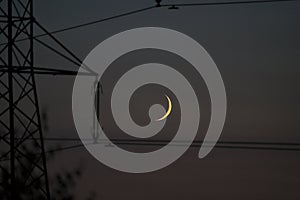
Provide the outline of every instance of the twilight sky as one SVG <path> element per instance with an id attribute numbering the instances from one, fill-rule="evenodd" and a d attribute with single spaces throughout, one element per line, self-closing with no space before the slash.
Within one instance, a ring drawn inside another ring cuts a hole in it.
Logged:
<path id="1" fill-rule="evenodd" d="M 139 27 L 154 26 L 169 28 L 185 33 L 199 42 L 208 52 L 217 64 L 225 84 L 228 100 L 228 113 L 224 129 L 220 140 L 225 141 L 296 142 L 300 142 L 300 135 L 298 125 L 300 109 L 299 67 L 300 63 L 300 2 L 289 2 L 252 5 L 240 5 L 187 7 L 172 11 L 165 8 L 158 8 L 138 14 L 55 35 L 82 59 L 97 45 L 108 37 L 125 30 Z M 226 149 L 216 149 L 203 160 L 197 158 L 198 148 L 192 148 L 181 158 L 170 166 L 159 171 L 141 175 L 125 174 L 108 168 L 97 161 L 83 148 L 63 152 L 57 155 L 56 160 L 48 163 L 50 173 L 66 168 L 71 168 L 80 164 L 85 168 L 84 177 L 78 181 L 78 199 L 82 199 L 89 191 L 96 191 L 99 199 L 160 199 L 164 198 L 181 199 L 186 198 L 223 199 L 299 199 L 300 172 L 299 152 Z M 35 16 L 49 31 L 81 23 L 152 5 L 153 1 L 145 0 L 122 1 L 118 0 L 105 1 L 53 0 L 48 2 L 35 0 Z M 47 111 L 49 119 L 48 124 L 50 129 L 46 137 L 78 137 L 73 122 L 71 106 L 71 99 L 74 77 L 50 77 L 40 76 L 37 78 L 40 104 Z M 76 70 L 77 68 L 37 45 L 36 50 L 36 65 Z M 202 82 L 195 87 L 203 92 L 204 99 L 201 105 L 201 112 L 204 112 L 198 137 L 202 138 L 209 119 L 209 106 L 205 89 Z M 140 52 L 138 59 L 133 55 L 119 62 L 120 66 L 141 61 L 147 58 L 147 52 Z M 170 60 L 156 52 L 150 52 L 151 56 L 176 66 L 181 62 L 175 59 Z M 62 142 L 61 146 L 76 144 L 72 142 Z M 47 142 L 47 147 L 52 148 L 55 142 Z M 181 1 L 162 1 L 166 3 Z"/>

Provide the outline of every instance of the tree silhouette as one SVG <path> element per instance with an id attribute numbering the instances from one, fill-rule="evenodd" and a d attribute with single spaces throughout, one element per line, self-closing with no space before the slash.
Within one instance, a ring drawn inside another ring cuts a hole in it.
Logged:
<path id="1" fill-rule="evenodd" d="M 33 200 L 46 199 L 40 192 L 35 192 L 38 190 L 45 184 L 39 179 L 33 182 L 32 183 L 31 187 L 25 187 L 24 181 L 28 180 L 28 178 L 36 172 L 27 169 L 34 169 L 34 162 L 36 161 L 37 157 L 36 151 L 38 150 L 38 145 L 31 142 L 27 144 L 22 146 L 23 151 L 26 155 L 26 159 L 20 157 L 16 157 L 17 161 L 15 167 L 15 176 L 16 178 L 14 191 L 17 191 L 15 195 L 18 200 Z M 53 176 L 49 177 L 50 182 L 51 200 L 75 200 L 74 189 L 78 180 L 82 174 L 83 170 L 82 167 L 75 167 L 74 169 L 68 170 L 64 169 L 62 172 L 58 172 Z M 12 200 L 10 196 L 11 186 L 10 182 L 9 169 L 9 159 L 5 160 L 1 160 L 0 162 L 6 162 L 6 164 L 1 163 L 0 168 L 1 168 L 0 175 L 0 200 Z M 54 152 L 47 154 L 47 162 L 50 162 L 55 157 L 55 153 Z M 91 200 L 95 199 L 95 193 L 91 193 L 87 200 Z M 38 177 L 38 174 L 34 174 L 34 177 Z"/>

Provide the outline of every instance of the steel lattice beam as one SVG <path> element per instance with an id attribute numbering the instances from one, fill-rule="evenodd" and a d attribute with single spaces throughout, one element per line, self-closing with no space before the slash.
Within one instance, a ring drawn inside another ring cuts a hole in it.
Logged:
<path id="1" fill-rule="evenodd" d="M 34 20 L 33 15 L 33 0 L 2 0 L 0 12 L 1 19 L 0 24 L 0 40 L 8 43 L 0 49 L 1 56 L 0 61 L 1 68 L 0 73 L 0 158 L 9 158 L 9 161 L 5 163 L 0 163 L 1 174 L 0 193 L 1 198 L 6 199 L 50 199 L 46 162 L 41 125 L 34 72 L 33 29 Z M 30 39 L 21 44 L 14 42 L 20 38 L 28 37 L 29 35 Z M 21 138 L 19 141 L 14 138 Z"/>

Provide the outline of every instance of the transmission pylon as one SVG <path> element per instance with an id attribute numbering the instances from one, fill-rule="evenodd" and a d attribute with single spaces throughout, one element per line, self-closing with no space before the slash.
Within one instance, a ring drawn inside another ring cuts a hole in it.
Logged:
<path id="1" fill-rule="evenodd" d="M 34 22 L 33 11 L 33 0 L 0 0 L 0 34 L 1 42 L 6 42 L 7 44 L 0 47 L 0 62 L 1 67 L 0 78 L 0 159 L 7 159 L 7 162 L 0 162 L 1 174 L 0 193 L 1 199 L 10 199 L 14 200 L 23 199 L 50 199 L 49 187 L 46 162 L 40 116 L 36 85 L 34 73 L 33 29 Z M 16 42 L 17 40 L 28 37 L 28 39 L 21 42 Z"/>

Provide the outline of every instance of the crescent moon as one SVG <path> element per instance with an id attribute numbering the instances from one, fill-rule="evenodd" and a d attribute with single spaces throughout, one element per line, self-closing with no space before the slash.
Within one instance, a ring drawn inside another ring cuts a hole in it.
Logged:
<path id="1" fill-rule="evenodd" d="M 159 121 L 163 120 L 169 116 L 171 112 L 172 108 L 172 103 L 170 99 L 167 95 L 164 96 L 167 98 L 168 102 L 168 109 L 164 116 L 163 116 L 160 118 L 155 121 Z"/>

